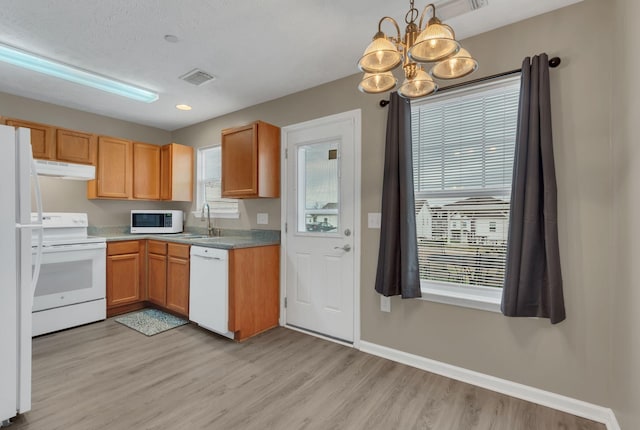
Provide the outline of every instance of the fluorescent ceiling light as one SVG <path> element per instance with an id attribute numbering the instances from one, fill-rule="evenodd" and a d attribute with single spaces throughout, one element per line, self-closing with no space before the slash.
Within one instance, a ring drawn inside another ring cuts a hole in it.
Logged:
<path id="1" fill-rule="evenodd" d="M 101 90 L 142 102 L 151 103 L 159 99 L 159 95 L 157 93 L 122 82 L 68 65 L 41 57 L 0 43 L 0 61 L 72 82 Z"/>

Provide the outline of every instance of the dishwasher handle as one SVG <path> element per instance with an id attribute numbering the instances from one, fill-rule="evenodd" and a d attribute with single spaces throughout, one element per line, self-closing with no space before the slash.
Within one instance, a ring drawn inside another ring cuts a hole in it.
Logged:
<path id="1" fill-rule="evenodd" d="M 227 250 L 222 249 L 205 247 L 197 246 L 192 246 L 191 249 L 190 254 L 192 258 L 195 257 L 204 259 L 209 260 L 222 261 L 226 261 L 228 258 L 228 254 Z"/>

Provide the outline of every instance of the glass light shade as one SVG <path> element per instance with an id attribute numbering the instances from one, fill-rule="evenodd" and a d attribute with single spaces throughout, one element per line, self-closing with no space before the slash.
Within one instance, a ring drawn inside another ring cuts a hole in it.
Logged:
<path id="1" fill-rule="evenodd" d="M 435 92 L 437 89 L 437 85 L 429 75 L 423 70 L 421 68 L 413 79 L 406 79 L 398 90 L 398 93 L 405 98 L 413 98 L 425 96 Z"/>
<path id="2" fill-rule="evenodd" d="M 473 72 L 477 69 L 478 65 L 477 61 L 473 59 L 466 49 L 461 48 L 457 54 L 434 65 L 430 71 L 431 76 L 440 79 L 453 79 L 463 77 Z"/>
<path id="3" fill-rule="evenodd" d="M 369 73 L 365 73 L 363 78 L 358 87 L 361 92 L 374 94 L 387 91 L 395 87 L 397 80 L 395 76 L 389 71 L 388 72 L 373 74 Z"/>
<path id="4" fill-rule="evenodd" d="M 402 61 L 402 54 L 392 42 L 383 37 L 380 37 L 373 40 L 366 49 L 358 64 L 359 70 L 369 73 L 380 73 L 389 71 L 398 66 Z"/>
<path id="5" fill-rule="evenodd" d="M 460 45 L 454 38 L 453 32 L 449 26 L 435 23 L 430 25 L 419 34 L 415 42 L 408 52 L 408 56 L 414 61 L 419 62 L 435 62 L 446 58 L 456 53 L 460 49 Z"/>

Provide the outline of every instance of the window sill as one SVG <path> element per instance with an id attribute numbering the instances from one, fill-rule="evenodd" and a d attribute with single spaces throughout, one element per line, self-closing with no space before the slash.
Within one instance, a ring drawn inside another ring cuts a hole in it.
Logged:
<path id="1" fill-rule="evenodd" d="M 450 285 L 443 283 L 429 282 L 421 281 L 422 300 L 451 305 L 500 313 L 502 291 L 494 288 L 478 287 L 471 287 L 452 284 Z"/>
<path id="2" fill-rule="evenodd" d="M 241 218 L 239 213 L 235 213 L 215 212 L 211 211 L 210 216 L 211 218 L 228 219 L 237 219 Z M 202 214 L 201 211 L 191 211 L 192 215 L 196 218 L 200 218 Z"/>

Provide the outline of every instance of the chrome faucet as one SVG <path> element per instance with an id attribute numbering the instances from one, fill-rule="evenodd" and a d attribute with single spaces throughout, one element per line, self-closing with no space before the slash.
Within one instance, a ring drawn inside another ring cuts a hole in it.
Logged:
<path id="1" fill-rule="evenodd" d="M 202 207 L 201 218 L 201 220 L 204 220 L 204 212 L 206 207 L 207 215 L 207 233 L 209 237 L 216 236 L 220 236 L 220 229 L 215 228 L 212 226 L 210 212 L 210 206 L 209 204 L 205 202 Z"/>

